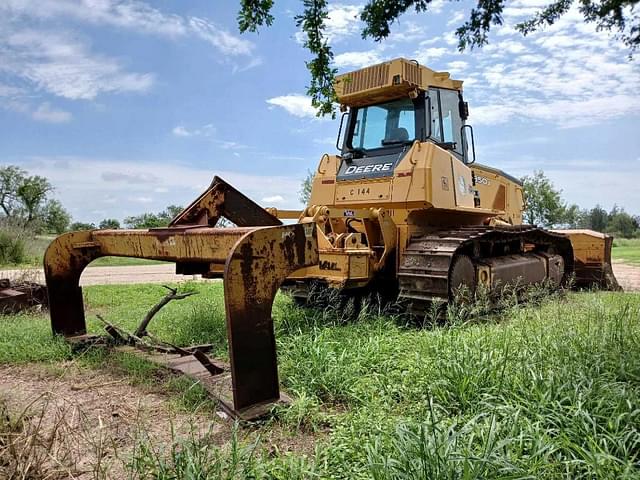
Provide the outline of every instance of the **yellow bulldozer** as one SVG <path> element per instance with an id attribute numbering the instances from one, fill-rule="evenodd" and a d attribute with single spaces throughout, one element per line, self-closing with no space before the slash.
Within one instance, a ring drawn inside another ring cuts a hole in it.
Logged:
<path id="1" fill-rule="evenodd" d="M 263 208 L 216 176 L 210 187 L 165 228 L 142 230 L 97 230 L 67 233 L 51 242 L 44 259 L 53 331 L 74 341 L 87 339 L 80 276 L 86 265 L 99 256 L 127 256 L 176 262 L 176 273 L 223 279 L 230 366 L 208 357 L 199 349 L 176 347 L 171 358 L 174 367 L 202 381 L 232 415 L 246 420 L 265 414 L 273 403 L 285 398 L 280 394 L 271 306 L 279 288 L 285 288 L 301 303 L 311 300 L 315 284 L 334 289 L 348 297 L 374 291 L 400 302 L 413 312 L 422 312 L 436 302 L 448 302 L 461 287 L 472 293 L 481 287 L 491 292 L 508 284 L 528 285 L 546 282 L 560 286 L 571 278 L 575 286 L 619 289 L 611 268 L 612 236 L 587 230 L 546 230 L 522 223 L 524 202 L 522 182 L 501 171 L 475 162 L 475 143 L 461 82 L 402 57 L 338 76 L 335 86 L 342 113 L 337 144 L 340 155 L 322 155 L 314 177 L 309 204 L 302 212 Z M 231 228 L 215 228 L 221 216 L 236 224 Z"/>

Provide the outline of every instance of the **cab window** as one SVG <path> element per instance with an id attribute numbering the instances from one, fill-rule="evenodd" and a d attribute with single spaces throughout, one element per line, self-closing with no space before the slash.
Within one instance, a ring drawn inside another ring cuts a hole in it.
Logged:
<path id="1" fill-rule="evenodd" d="M 357 108 L 356 119 L 352 134 L 348 144 L 351 148 L 368 150 L 393 145 L 399 145 L 412 142 L 416 138 L 415 129 L 415 107 L 413 101 L 409 98 L 404 98 L 376 105 Z"/>
<path id="2" fill-rule="evenodd" d="M 442 143 L 453 143 L 454 145 L 452 150 L 460 155 L 463 155 L 463 148 L 461 128 L 463 124 L 460 116 L 459 107 L 459 97 L 458 92 L 453 90 L 439 89 L 433 88 L 429 90 L 429 95 L 431 131 L 431 138 L 437 142 Z"/>

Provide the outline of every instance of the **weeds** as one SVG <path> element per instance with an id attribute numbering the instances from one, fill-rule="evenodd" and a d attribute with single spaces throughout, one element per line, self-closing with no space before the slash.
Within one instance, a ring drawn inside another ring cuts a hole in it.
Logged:
<path id="1" fill-rule="evenodd" d="M 38 361 L 54 362 L 71 358 L 71 349 L 65 341 L 52 335 L 49 321 L 43 314 L 29 313 L 22 313 L 15 315 L 6 315 L 0 314 L 0 364 L 13 363 L 22 363 Z"/>
<path id="2" fill-rule="evenodd" d="M 3 226 L 0 232 L 0 265 L 18 265 L 27 262 L 28 257 L 26 247 L 25 232 L 16 228 Z"/>
<path id="3" fill-rule="evenodd" d="M 0 478 L 13 479 L 68 478 L 78 473 L 78 460 L 64 435 L 70 428 L 67 420 L 69 412 L 53 405 L 51 395 L 44 394 L 31 401 L 18 416 L 11 416 L 4 401 L 0 401 Z"/>
<path id="4" fill-rule="evenodd" d="M 129 472 L 138 478 L 358 478 L 367 479 L 440 478 L 639 478 L 640 474 L 640 295 L 613 293 L 562 293 L 550 296 L 543 289 L 525 300 L 508 292 L 498 312 L 488 305 L 452 305 L 445 321 L 426 322 L 427 329 L 408 325 L 399 316 L 390 316 L 376 299 L 362 299 L 363 312 L 349 319 L 335 306 L 321 311 L 298 308 L 290 298 L 278 295 L 274 308 L 280 377 L 285 389 L 294 397 L 293 405 L 278 407 L 275 420 L 254 427 L 263 439 L 274 428 L 282 429 L 294 439 L 302 435 L 318 436 L 312 459 L 297 451 L 284 453 L 239 431 L 223 447 L 213 445 L 207 434 L 174 438 L 164 446 L 142 439 L 135 456 L 128 457 Z M 151 334 L 174 343 L 216 343 L 218 356 L 225 350 L 221 284 L 193 284 L 200 293 L 187 303 L 168 305 L 151 324 Z M 63 358 L 50 341 L 47 318 L 22 315 L 23 323 L 13 318 L 0 324 L 0 357 L 6 362 Z M 111 286 L 86 289 L 90 312 L 106 311 L 108 320 L 131 330 L 162 293 L 160 286 Z M 99 365 L 167 389 L 167 380 L 146 366 L 113 357 L 91 359 L 90 365 Z M 188 410 L 202 409 L 197 388 L 177 383 L 170 390 Z M 8 335 L 14 342 L 2 343 Z"/>
<path id="5" fill-rule="evenodd" d="M 143 439 L 137 446 L 128 465 L 129 479 L 191 479 L 214 480 L 273 479 L 293 480 L 315 478 L 314 467 L 304 458 L 288 455 L 277 458 L 270 458 L 261 451 L 261 440 L 259 436 L 251 441 L 241 441 L 237 423 L 232 430 L 230 439 L 224 447 L 213 445 L 209 439 L 211 432 L 199 432 L 194 429 L 185 437 L 180 438 L 174 435 L 168 445 L 159 445 L 151 441 Z"/>
<path id="6" fill-rule="evenodd" d="M 180 439 L 173 438 L 169 445 L 158 445 L 153 442 L 143 438 L 134 451 L 129 465 L 129 473 L 132 478 L 154 478 L 158 479 L 173 478 L 192 478 L 211 479 L 218 478 L 222 479 L 247 478 L 248 474 L 255 469 L 255 460 L 254 455 L 256 443 L 246 446 L 241 446 L 238 441 L 237 434 L 237 428 L 234 428 L 227 452 L 221 450 L 207 441 L 207 431 L 203 434 L 192 430 L 186 438 Z"/>

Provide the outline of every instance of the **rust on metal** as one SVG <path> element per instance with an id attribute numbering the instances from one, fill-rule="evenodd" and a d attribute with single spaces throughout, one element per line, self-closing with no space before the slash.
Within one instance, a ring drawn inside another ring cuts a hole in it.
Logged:
<path id="1" fill-rule="evenodd" d="M 594 286 L 599 288 L 613 291 L 622 290 L 613 273 L 611 261 L 611 254 L 613 243 L 613 236 L 587 229 L 578 230 L 554 230 L 570 239 L 574 250 L 575 262 L 574 271 L 576 286 L 590 288 Z"/>
<path id="2" fill-rule="evenodd" d="M 12 314 L 38 306 L 47 307 L 47 292 L 46 287 L 37 283 L 25 281 L 17 282 L 13 282 L 9 279 L 0 279 L 0 314 Z"/>
<path id="3" fill-rule="evenodd" d="M 215 176 L 212 183 L 208 189 L 170 222 L 169 227 L 200 225 L 215 226 L 221 216 L 240 226 L 270 226 L 283 225 L 280 220 L 234 188 L 219 177 Z"/>
<path id="4" fill-rule="evenodd" d="M 314 222 L 285 225 L 262 209 L 262 214 L 253 208 L 256 204 L 217 177 L 210 189 L 174 220 L 169 228 L 144 230 L 100 230 L 73 232 L 61 235 L 52 242 L 45 253 L 45 276 L 49 290 L 50 310 L 53 333 L 80 339 L 87 334 L 82 292 L 79 282 L 80 274 L 90 262 L 102 256 L 120 256 L 155 259 L 195 265 L 203 272 L 223 276 L 230 363 L 230 393 L 217 396 L 228 411 L 238 418 L 252 418 L 280 399 L 274 329 L 271 314 L 273 301 L 280 285 L 292 272 L 318 263 L 318 250 Z M 180 348 L 176 355 L 189 356 L 210 376 L 218 371 L 212 360 L 202 354 Z M 212 228 L 221 214 L 238 225 L 255 224 L 231 228 Z M 239 214 L 235 208 L 246 209 Z M 186 225 L 193 221 L 201 224 Z"/>

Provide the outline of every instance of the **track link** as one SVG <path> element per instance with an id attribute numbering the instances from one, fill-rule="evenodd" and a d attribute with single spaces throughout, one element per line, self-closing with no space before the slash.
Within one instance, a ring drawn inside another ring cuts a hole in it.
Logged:
<path id="1" fill-rule="evenodd" d="M 400 290 L 399 299 L 405 301 L 412 311 L 425 312 L 433 302 L 448 302 L 452 299 L 451 270 L 456 255 L 467 255 L 474 261 L 502 255 L 521 253 L 525 251 L 525 245 L 534 251 L 553 251 L 563 256 L 567 273 L 573 270 L 573 257 L 571 243 L 566 237 L 532 226 L 524 226 L 502 227 L 476 226 L 437 230 L 430 233 L 412 238 L 402 257 L 398 275 Z"/>

